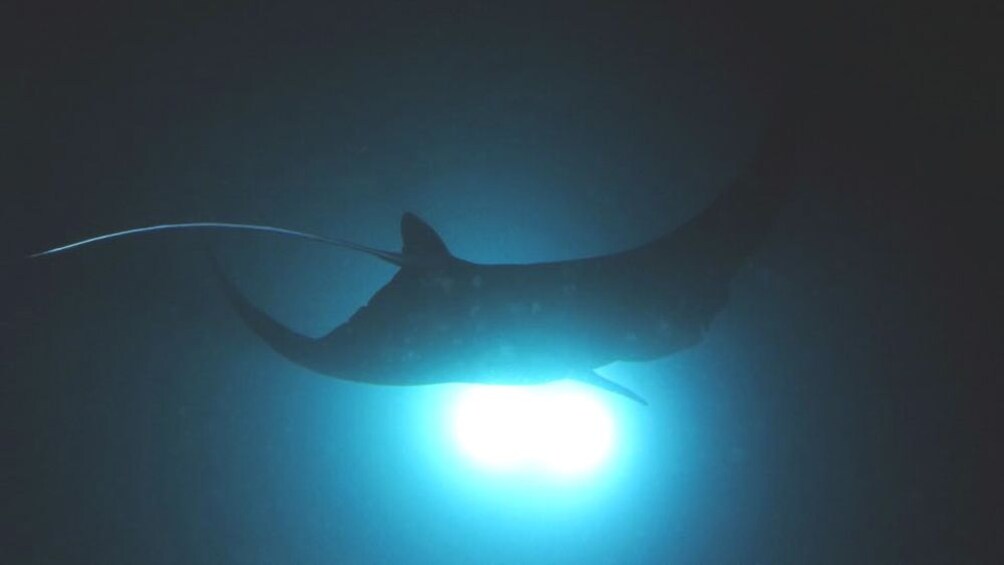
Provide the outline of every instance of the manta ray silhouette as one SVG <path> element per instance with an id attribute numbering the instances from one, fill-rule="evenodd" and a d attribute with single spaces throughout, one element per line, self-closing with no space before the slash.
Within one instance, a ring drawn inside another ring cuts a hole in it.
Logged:
<path id="1" fill-rule="evenodd" d="M 739 267 L 762 240 L 792 183 L 775 173 L 763 146 L 752 167 L 700 214 L 664 236 L 623 252 L 587 258 L 531 264 L 478 264 L 453 256 L 435 230 L 410 212 L 401 217 L 402 250 L 398 252 L 375 249 L 358 244 L 275 227 L 211 222 L 151 226 L 103 235 L 33 255 L 49 255 L 107 239 L 164 230 L 217 229 L 259 231 L 311 240 L 364 252 L 397 266 L 399 270 L 360 310 L 328 334 L 314 339 L 292 331 L 249 302 L 214 262 L 224 289 L 243 321 L 275 351 L 303 368 L 344 380 L 391 385 L 420 385 L 451 382 L 533 384 L 571 378 L 646 403 L 638 394 L 597 374 L 596 369 L 616 361 L 645 361 L 660 358 L 698 343 L 714 317 L 726 304 L 730 282 Z"/>

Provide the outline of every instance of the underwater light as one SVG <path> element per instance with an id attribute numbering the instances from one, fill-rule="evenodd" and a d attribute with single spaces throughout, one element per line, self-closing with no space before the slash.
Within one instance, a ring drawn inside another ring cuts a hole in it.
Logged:
<path id="1" fill-rule="evenodd" d="M 465 388 L 458 394 L 452 416 L 453 435 L 461 451 L 481 467 L 496 471 L 540 471 L 559 476 L 583 475 L 598 469 L 611 453 L 615 438 L 614 416 L 594 391 L 573 383 L 556 383 L 536 386 L 473 386 Z"/>

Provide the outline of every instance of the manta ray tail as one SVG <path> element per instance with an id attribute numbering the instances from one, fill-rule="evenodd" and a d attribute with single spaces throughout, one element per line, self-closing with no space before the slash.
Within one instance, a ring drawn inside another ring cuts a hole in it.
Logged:
<path id="1" fill-rule="evenodd" d="M 576 375 L 574 379 L 585 383 L 628 398 L 637 402 L 648 407 L 648 402 L 642 397 L 628 388 L 607 379 L 601 376 L 594 371 L 585 371 Z"/>
<path id="2" fill-rule="evenodd" d="M 97 236 L 50 249 L 30 255 L 29 258 L 34 258 L 64 252 L 97 242 L 129 236 L 161 231 L 178 230 L 232 230 L 258 232 L 302 239 L 362 252 L 378 258 L 397 266 L 404 266 L 408 261 L 407 257 L 401 253 L 372 248 L 344 240 L 328 238 L 308 233 L 270 226 L 215 222 L 195 222 L 186 223 L 165 224 L 136 228 Z"/>

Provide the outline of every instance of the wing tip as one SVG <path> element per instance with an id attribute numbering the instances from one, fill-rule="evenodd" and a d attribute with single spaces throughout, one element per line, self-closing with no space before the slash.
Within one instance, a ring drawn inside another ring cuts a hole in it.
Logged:
<path id="1" fill-rule="evenodd" d="M 603 377 L 594 371 L 587 371 L 577 376 L 577 380 L 627 398 L 647 407 L 649 403 L 647 400 L 632 390 L 624 386 Z"/>

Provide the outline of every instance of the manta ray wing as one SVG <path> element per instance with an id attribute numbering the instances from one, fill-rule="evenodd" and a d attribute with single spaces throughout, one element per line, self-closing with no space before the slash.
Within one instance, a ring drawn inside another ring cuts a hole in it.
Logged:
<path id="1" fill-rule="evenodd" d="M 603 377 L 594 371 L 583 371 L 572 377 L 576 380 L 628 398 L 645 406 L 648 406 L 648 402 L 642 397 L 630 389 Z"/>

